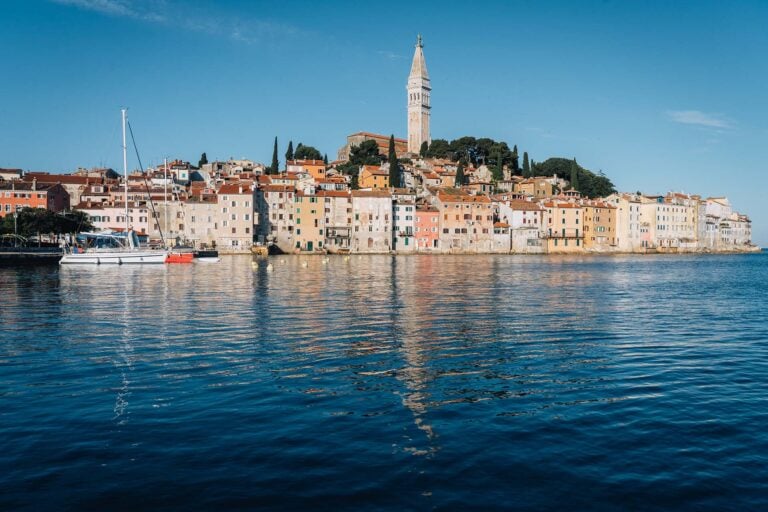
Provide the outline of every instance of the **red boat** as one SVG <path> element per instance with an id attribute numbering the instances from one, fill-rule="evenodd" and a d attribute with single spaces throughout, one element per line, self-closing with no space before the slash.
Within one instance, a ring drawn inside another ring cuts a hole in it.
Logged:
<path id="1" fill-rule="evenodd" d="M 190 252 L 180 252 L 170 251 L 165 261 L 167 263 L 193 263 L 194 253 Z"/>

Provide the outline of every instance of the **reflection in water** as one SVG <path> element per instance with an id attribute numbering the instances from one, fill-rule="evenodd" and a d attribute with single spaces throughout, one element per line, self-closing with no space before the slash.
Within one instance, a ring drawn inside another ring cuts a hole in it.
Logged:
<path id="1" fill-rule="evenodd" d="M 637 509 L 651 497 L 669 508 L 764 509 L 765 486 L 756 476 L 768 444 L 763 432 L 768 326 L 761 299 L 768 282 L 762 256 L 724 257 L 404 257 L 376 256 L 318 258 L 287 256 L 273 260 L 273 272 L 245 257 L 225 258 L 217 265 L 80 268 L 0 269 L 2 340 L 0 347 L 0 430 L 7 447 L 0 455 L 0 509 L 17 509 L 31 501 L 72 504 L 72 508 L 104 509 L 119 499 L 125 508 L 306 508 L 321 503 L 328 508 L 515 508 L 552 509 L 565 502 L 580 510 L 601 503 Z M 709 454 L 712 445 L 719 446 L 716 462 Z"/>

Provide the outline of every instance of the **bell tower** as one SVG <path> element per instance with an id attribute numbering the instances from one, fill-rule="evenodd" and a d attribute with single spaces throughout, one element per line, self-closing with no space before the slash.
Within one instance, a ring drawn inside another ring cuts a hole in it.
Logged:
<path id="1" fill-rule="evenodd" d="M 418 35 L 410 73 L 407 84 L 408 100 L 408 152 L 418 154 L 423 142 L 431 143 L 430 130 L 430 100 L 431 88 L 423 51 L 423 43 L 421 35 Z"/>

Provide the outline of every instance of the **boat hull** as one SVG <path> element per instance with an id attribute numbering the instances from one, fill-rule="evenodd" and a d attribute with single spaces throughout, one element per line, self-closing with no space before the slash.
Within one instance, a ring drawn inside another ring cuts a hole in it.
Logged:
<path id="1" fill-rule="evenodd" d="M 60 259 L 60 264 L 78 264 L 101 265 L 142 264 L 164 264 L 169 253 L 165 251 L 126 251 L 124 252 L 90 252 L 66 254 Z"/>

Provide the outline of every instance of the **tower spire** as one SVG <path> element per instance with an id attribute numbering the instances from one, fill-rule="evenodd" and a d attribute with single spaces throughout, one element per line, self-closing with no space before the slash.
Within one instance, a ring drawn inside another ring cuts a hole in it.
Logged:
<path id="1" fill-rule="evenodd" d="M 431 143 L 430 132 L 430 102 L 431 86 L 423 52 L 423 40 L 421 34 L 418 34 L 411 68 L 407 83 L 408 101 L 408 152 L 417 154 L 424 142 Z"/>

